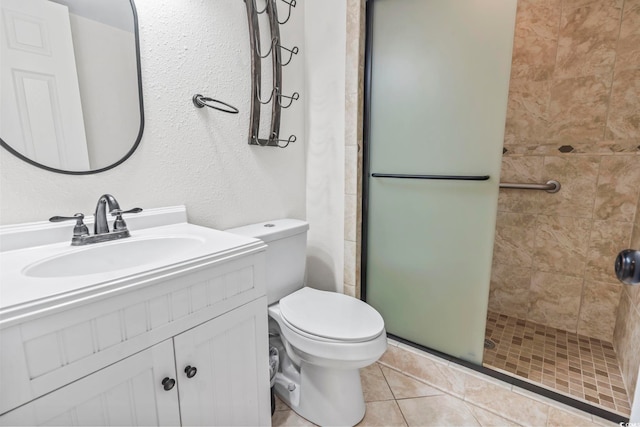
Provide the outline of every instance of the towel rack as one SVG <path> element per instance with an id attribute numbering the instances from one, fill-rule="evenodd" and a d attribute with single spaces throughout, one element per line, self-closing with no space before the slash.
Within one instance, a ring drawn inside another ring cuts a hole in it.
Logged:
<path id="1" fill-rule="evenodd" d="M 288 6 L 287 20 L 279 21 L 276 0 L 265 0 L 265 7 L 261 10 L 257 10 L 255 0 L 245 0 L 250 35 L 249 39 L 251 51 L 251 75 L 252 81 L 249 135 L 248 141 L 249 145 L 270 146 L 284 148 L 297 139 L 294 134 L 285 139 L 280 139 L 281 110 L 289 107 L 301 97 L 297 91 L 288 96 L 282 92 L 282 68 L 290 63 L 300 50 L 297 46 L 290 48 L 284 47 L 281 43 L 279 26 L 288 22 L 292 14 L 292 9 L 296 7 L 296 0 L 280 0 Z M 268 99 L 264 100 L 262 94 L 262 60 L 266 58 L 271 55 L 272 87 Z M 270 35 L 270 48 L 264 55 L 260 46 L 260 31 L 258 19 L 258 15 L 264 13 L 268 16 Z M 271 118 L 269 134 L 267 138 L 260 138 L 259 134 L 261 110 L 261 105 L 271 103 Z M 282 53 L 284 49 L 289 55 L 285 63 L 282 59 Z M 282 99 L 286 100 L 283 106 Z"/>
<path id="2" fill-rule="evenodd" d="M 410 179 L 416 179 L 439 180 L 451 180 L 474 181 L 486 181 L 490 179 L 490 175 L 466 175 L 462 176 L 458 175 L 424 175 L 402 174 L 395 174 L 375 173 L 370 174 L 372 177 L 383 178 Z"/>
<path id="3" fill-rule="evenodd" d="M 236 114 L 240 111 L 235 107 L 225 102 L 198 94 L 197 94 L 192 97 L 193 104 L 198 108 L 208 107 L 213 109 L 232 114 Z"/>
<path id="4" fill-rule="evenodd" d="M 561 185 L 558 181 L 554 180 L 548 180 L 546 184 L 526 183 L 499 183 L 500 188 L 514 189 L 537 190 L 541 190 L 546 191 L 550 193 L 555 193 L 559 191 L 561 187 Z"/>

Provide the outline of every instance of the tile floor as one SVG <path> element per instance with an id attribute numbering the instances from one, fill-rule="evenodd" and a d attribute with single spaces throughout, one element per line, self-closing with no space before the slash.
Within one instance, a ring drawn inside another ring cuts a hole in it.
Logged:
<path id="1" fill-rule="evenodd" d="M 579 399 L 591 404 L 628 417 L 630 413 L 630 404 L 624 385 L 614 349 L 611 343 L 496 313 L 490 311 L 487 318 L 486 338 L 491 339 L 497 346 L 492 349 L 485 349 L 483 361 L 485 366 L 520 377 L 528 381 Z"/>
<path id="2" fill-rule="evenodd" d="M 557 426 L 615 426 L 615 424 L 481 374 L 407 346 L 390 341 L 388 349 L 378 363 L 362 370 L 362 380 L 367 412 L 359 426 Z M 279 400 L 272 420 L 273 426 L 314 426 L 310 422 L 300 417 Z"/>

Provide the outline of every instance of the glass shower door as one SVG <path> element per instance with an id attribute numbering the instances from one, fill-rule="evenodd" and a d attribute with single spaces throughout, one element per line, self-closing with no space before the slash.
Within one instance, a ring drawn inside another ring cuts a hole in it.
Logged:
<path id="1" fill-rule="evenodd" d="M 370 67 L 368 149 L 369 163 L 367 215 L 365 299 L 383 315 L 389 333 L 427 347 L 479 364 L 482 357 L 504 129 L 515 18 L 516 0 L 369 0 L 369 63 Z"/>

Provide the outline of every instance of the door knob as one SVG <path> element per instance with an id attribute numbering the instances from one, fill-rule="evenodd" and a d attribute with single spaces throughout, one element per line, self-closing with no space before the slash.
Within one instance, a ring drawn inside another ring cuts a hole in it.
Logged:
<path id="1" fill-rule="evenodd" d="M 640 285 L 640 250 L 625 249 L 619 253 L 615 261 L 615 269 L 617 278 L 623 283 L 629 285 Z"/>
<path id="2" fill-rule="evenodd" d="M 168 391 L 172 389 L 175 385 L 175 380 L 168 377 L 165 377 L 162 381 L 161 385 L 162 384 L 165 391 Z"/>
<path id="3" fill-rule="evenodd" d="M 192 378 L 196 375 L 197 371 L 197 369 L 195 366 L 193 367 L 189 365 L 183 370 L 188 378 Z"/>

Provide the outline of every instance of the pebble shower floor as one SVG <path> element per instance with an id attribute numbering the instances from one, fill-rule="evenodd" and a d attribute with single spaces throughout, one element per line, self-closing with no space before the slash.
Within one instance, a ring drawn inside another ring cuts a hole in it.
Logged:
<path id="1" fill-rule="evenodd" d="M 543 386 L 627 417 L 630 413 L 630 404 L 624 385 L 614 349 L 611 343 L 542 325 L 493 312 L 488 313 L 485 338 L 493 341 L 496 345 L 494 349 L 484 348 L 483 366 L 515 375 L 535 384 Z"/>

